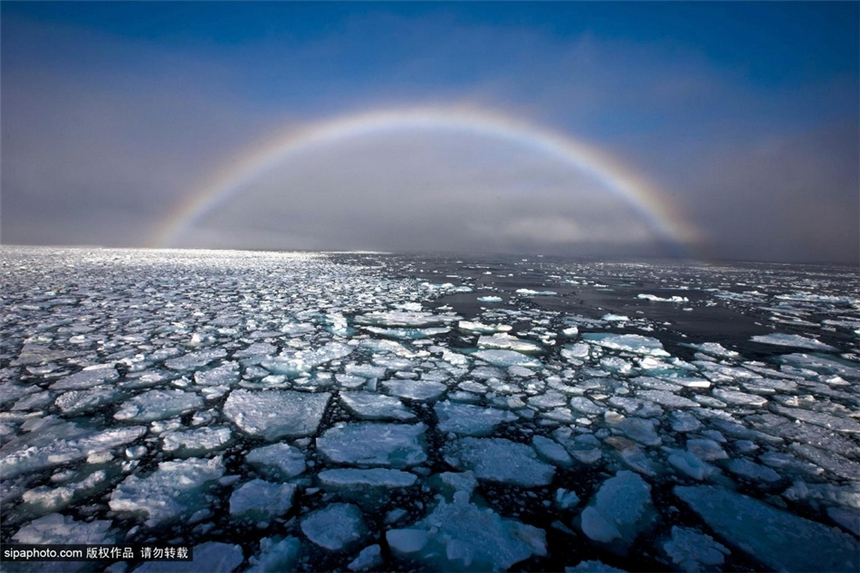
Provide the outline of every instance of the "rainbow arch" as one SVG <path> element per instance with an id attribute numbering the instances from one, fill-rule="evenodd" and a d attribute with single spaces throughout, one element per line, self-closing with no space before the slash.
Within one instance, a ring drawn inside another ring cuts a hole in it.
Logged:
<path id="1" fill-rule="evenodd" d="M 174 246 L 185 232 L 222 204 L 241 188 L 278 164 L 303 151 L 349 139 L 389 132 L 413 130 L 441 130 L 476 134 L 496 138 L 526 147 L 556 159 L 596 179 L 636 210 L 660 239 L 682 246 L 693 240 L 695 235 L 674 206 L 642 177 L 633 173 L 618 161 L 591 145 L 563 134 L 504 115 L 481 110 L 457 108 L 413 108 L 411 109 L 375 111 L 343 116 L 298 128 L 289 128 L 272 140 L 245 153 L 179 203 L 156 228 L 149 241 L 151 246 L 161 248 Z"/>

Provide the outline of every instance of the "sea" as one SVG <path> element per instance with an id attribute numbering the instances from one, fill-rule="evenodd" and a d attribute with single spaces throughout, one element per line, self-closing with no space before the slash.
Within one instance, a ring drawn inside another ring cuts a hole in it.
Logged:
<path id="1" fill-rule="evenodd" d="M 599 261 L 543 256 L 115 249 L 2 246 L 0 254 L 0 560 L 3 571 L 215 572 L 244 571 L 858 571 L 860 544 L 860 273 L 859 267 L 686 260 Z M 10 550 L 48 547 L 121 548 L 71 560 L 11 557 Z"/>

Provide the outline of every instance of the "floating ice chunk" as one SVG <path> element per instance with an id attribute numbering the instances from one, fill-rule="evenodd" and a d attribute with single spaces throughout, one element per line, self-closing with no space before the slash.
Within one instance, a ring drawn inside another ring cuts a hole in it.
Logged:
<path id="1" fill-rule="evenodd" d="M 355 545 L 365 537 L 367 530 L 361 512 L 354 504 L 335 503 L 314 512 L 302 519 L 300 526 L 303 533 L 315 544 L 330 551 L 341 551 Z"/>
<path id="2" fill-rule="evenodd" d="M 768 401 L 767 399 L 761 396 L 746 393 L 738 391 L 716 388 L 712 392 L 713 396 L 729 404 L 759 407 L 765 405 Z"/>
<path id="3" fill-rule="evenodd" d="M 540 435 L 535 435 L 532 440 L 532 445 L 540 456 L 546 460 L 560 467 L 571 467 L 573 464 L 573 460 L 564 448 L 555 441 Z"/>
<path id="4" fill-rule="evenodd" d="M 628 334 L 618 335 L 606 333 L 587 333 L 582 335 L 583 339 L 600 347 L 638 354 L 667 357 L 671 355 L 664 350 L 661 342 L 657 339 L 635 334 Z"/>
<path id="5" fill-rule="evenodd" d="M 618 548 L 623 552 L 631 545 L 640 532 L 649 525 L 652 517 L 651 487 L 639 475 L 623 469 L 613 477 L 604 482 L 589 504 L 581 513 L 581 526 L 584 534 L 593 540 L 603 543 L 617 543 Z"/>
<path id="6" fill-rule="evenodd" d="M 54 420 L 48 420 L 40 427 L 11 440 L 0 449 L 0 474 L 6 480 L 21 474 L 82 459 L 134 441 L 147 432 L 146 426 L 137 426 L 114 428 L 100 432 L 84 428 L 73 423 Z"/>
<path id="7" fill-rule="evenodd" d="M 447 389 L 446 385 L 436 381 L 428 380 L 419 380 L 397 379 L 395 380 L 389 380 L 382 383 L 385 391 L 392 395 L 413 400 L 434 400 L 440 397 Z"/>
<path id="8" fill-rule="evenodd" d="M 340 398 L 346 409 L 359 418 L 373 420 L 394 420 L 407 421 L 415 418 L 415 414 L 406 408 L 399 399 L 387 396 L 366 392 L 340 392 Z"/>
<path id="9" fill-rule="evenodd" d="M 447 443 L 443 449 L 443 455 L 446 462 L 461 471 L 472 470 L 478 479 L 522 486 L 526 487 L 548 485 L 554 477 L 555 468 L 539 460 L 534 450 L 526 445 L 499 438 L 478 438 L 468 437 Z"/>
<path id="10" fill-rule="evenodd" d="M 634 417 L 627 417 L 614 425 L 629 438 L 642 444 L 650 446 L 659 446 L 662 441 L 656 430 L 657 422 L 653 419 L 645 419 Z"/>
<path id="11" fill-rule="evenodd" d="M 567 405 L 567 398 L 562 394 L 556 391 L 548 391 L 542 394 L 528 398 L 528 404 L 533 407 L 544 410 L 563 406 Z"/>
<path id="12" fill-rule="evenodd" d="M 841 418 L 824 413 L 800 408 L 791 408 L 776 404 L 775 403 L 772 407 L 775 412 L 801 421 L 820 426 L 836 431 L 848 433 L 860 433 L 860 423 L 849 418 Z"/>
<path id="13" fill-rule="evenodd" d="M 287 483 L 277 484 L 258 479 L 255 479 L 245 483 L 233 492 L 230 498 L 229 505 L 231 516 L 256 521 L 272 519 L 288 512 L 292 506 L 293 497 L 297 486 Z"/>
<path id="14" fill-rule="evenodd" d="M 576 506 L 580 501 L 575 492 L 566 490 L 560 487 L 556 492 L 555 499 L 555 505 L 560 509 L 565 510 Z"/>
<path id="15" fill-rule="evenodd" d="M 241 564 L 244 559 L 242 548 L 238 545 L 217 542 L 209 542 L 199 545 L 195 545 L 192 549 L 193 561 L 175 561 L 169 562 L 153 560 L 144 563 L 133 571 L 133 573 L 231 573 Z"/>
<path id="16" fill-rule="evenodd" d="M 204 497 L 210 486 L 224 474 L 224 468 L 220 456 L 209 460 L 192 458 L 188 460 L 161 462 L 156 471 L 144 478 L 133 475 L 128 476 L 112 493 L 109 504 L 112 511 L 142 513 L 147 517 L 147 525 L 151 527 L 180 516 L 183 512 L 190 513 L 208 504 Z"/>
<path id="17" fill-rule="evenodd" d="M 461 404 L 444 401 L 437 403 L 434 409 L 439 421 L 438 429 L 442 432 L 452 432 L 457 434 L 477 436 L 489 434 L 500 424 L 518 419 L 516 415 L 508 411 L 465 404 Z"/>
<path id="18" fill-rule="evenodd" d="M 479 297 L 478 296 L 477 301 L 481 302 L 494 303 L 499 303 L 503 301 L 504 300 L 500 297 L 494 296 L 482 296 L 484 297 Z"/>
<path id="19" fill-rule="evenodd" d="M 302 474 L 306 468 L 306 463 L 304 455 L 299 449 L 284 443 L 278 443 L 253 449 L 246 455 L 245 459 L 249 464 L 262 473 L 272 478 L 289 479 Z"/>
<path id="20" fill-rule="evenodd" d="M 477 345 L 482 348 L 494 349 L 511 350 L 524 353 L 536 353 L 542 350 L 541 346 L 507 334 L 496 334 L 491 336 L 485 335 L 480 336 Z"/>
<path id="21" fill-rule="evenodd" d="M 602 415 L 605 411 L 605 407 L 600 406 L 587 398 L 576 396 L 570 399 L 570 406 L 581 413 L 592 415 Z"/>
<path id="22" fill-rule="evenodd" d="M 178 452 L 188 456 L 198 455 L 218 449 L 228 442 L 231 437 L 231 431 L 227 428 L 204 428 L 186 431 L 170 431 L 162 434 L 163 449 L 168 452 Z"/>
<path id="23" fill-rule="evenodd" d="M 759 482 L 775 482 L 780 480 L 781 476 L 776 472 L 770 468 L 762 466 L 744 458 L 738 458 L 728 461 L 727 468 L 734 474 Z"/>
<path id="24" fill-rule="evenodd" d="M 730 554 L 729 550 L 709 536 L 695 530 L 673 526 L 671 533 L 671 539 L 663 544 L 663 548 L 676 566 L 681 570 L 690 573 L 706 570 L 724 564 L 725 556 Z"/>
<path id="25" fill-rule="evenodd" d="M 346 566 L 352 571 L 365 571 L 379 568 L 383 564 L 381 552 L 381 548 L 378 544 L 374 544 L 363 549 L 356 558 Z"/>
<path id="26" fill-rule="evenodd" d="M 846 530 L 852 533 L 856 536 L 860 537 L 860 513 L 854 511 L 850 511 L 843 508 L 831 507 L 827 509 L 828 516 L 835 522 Z"/>
<path id="27" fill-rule="evenodd" d="M 587 359 L 589 355 L 589 346 L 584 343 L 578 343 L 571 345 L 565 345 L 560 351 L 561 356 L 568 361 L 575 360 Z"/>
<path id="28" fill-rule="evenodd" d="M 701 422 L 692 413 L 681 411 L 673 411 L 671 415 L 671 419 L 670 421 L 672 429 L 677 432 L 689 432 L 698 430 L 701 426 Z"/>
<path id="29" fill-rule="evenodd" d="M 593 434 L 581 434 L 571 438 L 571 428 L 559 428 L 553 432 L 553 436 L 574 458 L 583 463 L 590 464 L 595 463 L 602 458 L 601 445 L 599 440 Z"/>
<path id="30" fill-rule="evenodd" d="M 37 392 L 24 397 L 18 400 L 11 409 L 11 411 L 37 411 L 42 409 L 49 405 L 54 399 L 55 395 L 51 392 Z"/>
<path id="31" fill-rule="evenodd" d="M 698 403 L 669 391 L 657 390 L 641 390 L 636 392 L 636 396 L 641 399 L 651 401 L 669 408 L 682 408 L 699 407 Z"/>
<path id="32" fill-rule="evenodd" d="M 63 378 L 59 380 L 50 386 L 50 390 L 71 390 L 84 389 L 99 385 L 108 382 L 118 380 L 119 374 L 113 365 L 98 365 L 85 368 L 79 372 Z"/>
<path id="33" fill-rule="evenodd" d="M 321 484 L 328 487 L 365 488 L 375 487 L 396 488 L 410 487 L 415 484 L 418 477 L 411 473 L 399 470 L 378 468 L 370 469 L 334 469 L 321 471 L 318 477 Z"/>
<path id="34" fill-rule="evenodd" d="M 102 405 L 113 401 L 114 397 L 118 394 L 118 389 L 110 387 L 104 387 L 85 390 L 77 390 L 67 391 L 56 399 L 55 404 L 65 415 L 72 416 L 96 409 Z"/>
<path id="35" fill-rule="evenodd" d="M 472 356 L 496 366 L 503 367 L 517 366 L 526 367 L 539 367 L 543 365 L 540 360 L 536 358 L 524 355 L 518 352 L 510 350 L 505 350 L 494 349 L 490 350 L 481 350 L 473 353 Z"/>
<path id="36" fill-rule="evenodd" d="M 194 377 L 195 382 L 200 385 L 215 386 L 221 385 L 232 386 L 239 380 L 239 365 L 234 362 L 229 362 L 210 370 L 195 372 Z"/>
<path id="37" fill-rule="evenodd" d="M 243 431 L 251 435 L 260 435 L 269 441 L 273 441 L 283 437 L 300 437 L 314 434 L 317 430 L 331 395 L 327 393 L 309 393 L 286 390 L 274 390 L 252 391 L 240 389 L 231 392 L 226 401 L 223 408 L 224 415 L 234 423 Z"/>
<path id="38" fill-rule="evenodd" d="M 376 311 L 362 315 L 356 316 L 354 320 L 355 323 L 364 325 L 398 327 L 425 327 L 440 324 L 445 324 L 460 320 L 461 317 L 452 313 L 435 314 L 430 312 L 416 311 L 392 311 L 382 312 Z"/>
<path id="39" fill-rule="evenodd" d="M 684 474 L 692 478 L 700 481 L 708 477 L 717 469 L 699 459 L 696 455 L 688 451 L 680 450 L 669 450 L 670 452 L 667 461 L 678 470 Z"/>
<path id="40" fill-rule="evenodd" d="M 244 573 L 264 573 L 276 571 L 292 571 L 296 569 L 295 564 L 299 555 L 301 544 L 297 538 L 288 536 L 282 539 L 278 537 L 264 538 L 260 540 L 260 548 L 259 553 L 249 559 L 249 569 Z"/>
<path id="41" fill-rule="evenodd" d="M 225 349 L 221 348 L 213 348 L 187 354 L 166 360 L 164 364 L 167 368 L 174 370 L 188 370 L 200 368 L 205 366 L 216 360 L 226 357 L 227 353 Z"/>
<path id="42" fill-rule="evenodd" d="M 471 496 L 471 494 L 478 484 L 473 471 L 460 472 L 462 473 L 450 472 L 444 472 L 438 475 L 442 484 L 454 491 L 463 491 L 467 496 Z"/>
<path id="43" fill-rule="evenodd" d="M 490 509 L 480 509 L 468 501 L 468 494 L 457 492 L 452 503 L 441 500 L 430 515 L 407 529 L 398 529 L 386 531 L 386 539 L 394 555 L 420 561 L 428 570 L 449 571 L 496 571 L 505 570 L 517 563 L 534 555 L 545 556 L 547 551 L 544 531 L 511 519 L 504 519 Z"/>
<path id="44" fill-rule="evenodd" d="M 780 356 L 777 360 L 784 364 L 813 371 L 821 374 L 838 375 L 844 378 L 853 380 L 860 379 L 860 369 L 855 362 L 851 362 L 834 358 L 828 358 L 806 354 L 798 353 Z"/>
<path id="45" fill-rule="evenodd" d="M 583 561 L 574 567 L 565 567 L 565 573 L 626 573 L 626 571 L 607 565 L 600 561 L 591 560 L 589 561 Z"/>
<path id="46" fill-rule="evenodd" d="M 108 487 L 107 473 L 103 470 L 96 470 L 79 481 L 59 486 L 54 485 L 48 486 L 41 486 L 25 492 L 22 497 L 25 503 L 26 512 L 39 514 L 59 511 L 87 497 L 91 496 Z"/>
<path id="47" fill-rule="evenodd" d="M 625 322 L 630 320 L 628 316 L 623 315 L 619 315 L 610 313 L 607 313 L 600 318 L 607 322 Z"/>
<path id="48" fill-rule="evenodd" d="M 439 335 L 446 334 L 451 331 L 450 327 L 405 328 L 385 328 L 370 326 L 366 326 L 362 328 L 370 333 L 389 338 L 401 340 L 415 340 L 434 337 Z"/>
<path id="49" fill-rule="evenodd" d="M 194 392 L 187 392 L 180 390 L 151 390 L 136 396 L 125 402 L 120 410 L 113 415 L 116 420 L 152 421 L 174 417 L 201 408 L 204 403 L 204 399 Z"/>
<path id="50" fill-rule="evenodd" d="M 263 342 L 254 342 L 246 348 L 241 350 L 236 351 L 233 355 L 235 359 L 261 356 L 267 356 L 276 352 L 277 348 L 271 344 Z"/>
<path id="51" fill-rule="evenodd" d="M 413 554 L 419 552 L 425 547 L 429 539 L 428 532 L 422 529 L 399 529 L 386 532 L 386 539 L 390 548 L 394 554 L 403 556 Z"/>
<path id="52" fill-rule="evenodd" d="M 548 290 L 542 291 L 537 291 L 530 289 L 522 288 L 516 290 L 516 293 L 523 296 L 554 296 L 558 294 L 557 292 Z"/>
<path id="53" fill-rule="evenodd" d="M 687 487 L 675 486 L 674 493 L 700 515 L 710 528 L 730 545 L 748 554 L 769 568 L 779 571 L 837 571 L 856 572 L 860 565 L 857 541 L 840 531 L 775 508 L 761 501 L 715 486 L 701 486 Z"/>
<path id="54" fill-rule="evenodd" d="M 819 351 L 836 352 L 839 350 L 816 339 L 804 337 L 799 335 L 778 333 L 752 336 L 751 341 L 778 346 L 787 346 L 799 348 L 804 348 Z"/>
<path id="55" fill-rule="evenodd" d="M 723 459 L 727 459 L 729 457 L 716 441 L 706 438 L 690 438 L 686 443 L 688 451 L 692 453 L 698 458 L 704 461 L 711 461 Z"/>
<path id="56" fill-rule="evenodd" d="M 506 324 L 485 324 L 481 322 L 473 322 L 466 320 L 462 320 L 457 323 L 457 328 L 465 332 L 475 332 L 481 334 L 494 334 L 498 332 L 507 332 L 511 330 L 510 326 Z"/>
<path id="57" fill-rule="evenodd" d="M 844 479 L 853 480 L 857 480 L 860 475 L 860 463 L 849 459 L 834 452 L 831 452 L 817 448 L 808 444 L 792 443 L 791 449 L 807 459 L 828 471 Z"/>
<path id="58" fill-rule="evenodd" d="M 111 522 L 104 520 L 88 522 L 76 521 L 72 516 L 65 516 L 58 513 L 53 513 L 27 523 L 16 532 L 11 538 L 18 543 L 25 544 L 112 544 L 115 538 L 109 532 Z"/>
<path id="59" fill-rule="evenodd" d="M 346 357 L 354 351 L 355 347 L 339 342 L 330 342 L 324 346 L 313 350 L 300 350 L 290 355 L 273 357 L 262 361 L 261 366 L 275 374 L 281 374 L 291 377 L 296 377 L 310 372 L 315 368 L 328 362 Z"/>
<path id="60" fill-rule="evenodd" d="M 427 427 L 423 424 L 407 425 L 364 422 L 360 423 L 338 424 L 323 433 L 316 441 L 317 449 L 330 460 L 337 463 L 361 464 L 402 468 L 420 464 L 428 460 L 423 445 L 423 435 Z"/>
<path id="61" fill-rule="evenodd" d="M 689 302 L 689 299 L 686 297 L 677 296 L 677 295 L 667 298 L 661 297 L 651 294 L 638 294 L 637 297 L 639 299 L 646 300 L 654 302 L 659 302 L 682 303 Z"/>

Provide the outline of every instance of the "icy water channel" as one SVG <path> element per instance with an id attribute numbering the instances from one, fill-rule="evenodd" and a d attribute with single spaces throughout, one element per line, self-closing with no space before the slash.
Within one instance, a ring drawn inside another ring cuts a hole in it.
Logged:
<path id="1" fill-rule="evenodd" d="M 424 256 L 23 248 L 0 249 L 0 465 L 3 543 L 84 543 L 183 544 L 193 547 L 195 562 L 2 563 L 8 571 L 292 571 L 361 570 L 698 571 L 858 571 L 860 550 L 860 279 L 856 268 L 737 264 L 579 263 L 540 257 L 462 259 Z"/>

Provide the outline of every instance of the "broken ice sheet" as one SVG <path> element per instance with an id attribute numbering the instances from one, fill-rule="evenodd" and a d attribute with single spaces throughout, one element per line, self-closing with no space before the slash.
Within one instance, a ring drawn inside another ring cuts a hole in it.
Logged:
<path id="1" fill-rule="evenodd" d="M 491 571 L 504 570 L 532 555 L 543 556 L 547 553 L 545 531 L 512 519 L 505 519 L 489 509 L 482 510 L 469 501 L 468 494 L 461 491 L 455 493 L 451 504 L 442 499 L 426 518 L 405 529 L 393 529 L 386 532 L 386 540 L 394 555 L 423 563 L 428 569 L 443 571 Z"/>

